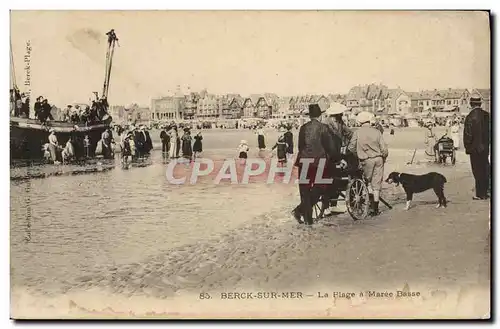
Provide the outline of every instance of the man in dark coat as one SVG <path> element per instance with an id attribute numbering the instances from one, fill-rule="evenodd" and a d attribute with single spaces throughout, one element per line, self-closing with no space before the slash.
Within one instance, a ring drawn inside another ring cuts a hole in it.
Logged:
<path id="1" fill-rule="evenodd" d="M 38 115 L 39 120 L 43 123 L 47 121 L 47 119 L 52 120 L 54 120 L 52 116 L 51 111 L 52 108 L 47 99 L 43 99 L 42 103 L 41 104 L 41 109 Z"/>
<path id="2" fill-rule="evenodd" d="M 490 165 L 489 161 L 490 143 L 490 117 L 489 113 L 483 110 L 481 106 L 481 98 L 470 98 L 470 104 L 472 109 L 465 119 L 463 140 L 466 153 L 470 156 L 471 166 L 475 181 L 475 193 L 474 200 L 482 200 L 488 198 L 488 189 L 490 182 Z"/>
<path id="3" fill-rule="evenodd" d="M 150 154 L 150 152 L 153 148 L 152 140 L 150 136 L 149 132 L 146 127 L 143 126 L 142 130 L 144 135 L 144 141 L 145 139 L 144 146 L 144 153 L 146 154 Z"/>
<path id="4" fill-rule="evenodd" d="M 39 119 L 42 112 L 42 104 L 43 98 L 44 97 L 40 96 L 36 98 L 36 103 L 35 101 L 34 108 L 35 118 Z"/>
<path id="5" fill-rule="evenodd" d="M 324 161 L 325 167 L 337 161 L 341 160 L 340 145 L 334 141 L 327 125 L 320 122 L 319 120 L 323 112 L 318 104 L 310 104 L 309 111 L 310 121 L 300 127 L 298 141 L 298 154 L 295 165 L 299 170 L 299 179 L 305 176 L 308 182 L 299 182 L 299 190 L 301 198 L 301 204 L 294 209 L 293 214 L 298 223 L 302 223 L 301 216 L 303 216 L 306 224 L 309 225 L 313 224 L 312 213 L 312 206 L 317 203 L 321 194 L 322 187 L 315 183 L 316 174 L 320 163 Z M 307 166 L 307 159 L 311 159 L 312 163 Z M 328 169 L 324 168 L 323 172 L 326 173 Z M 303 173 L 303 168 L 308 171 Z M 323 174 L 321 178 L 326 178 Z"/>
<path id="6" fill-rule="evenodd" d="M 170 146 L 170 136 L 167 132 L 165 128 L 166 127 L 162 127 L 162 131 L 160 133 L 160 138 L 162 142 L 162 150 L 163 156 L 167 156 L 169 152 Z"/>
<path id="7" fill-rule="evenodd" d="M 144 152 L 145 136 L 142 131 L 143 130 L 137 130 L 137 128 L 134 132 L 134 140 L 136 152 L 136 156 L 139 158 L 141 158 L 144 156 Z"/>

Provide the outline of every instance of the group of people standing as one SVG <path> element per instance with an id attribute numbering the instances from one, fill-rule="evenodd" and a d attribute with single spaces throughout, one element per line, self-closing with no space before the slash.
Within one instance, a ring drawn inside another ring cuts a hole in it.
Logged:
<path id="1" fill-rule="evenodd" d="M 456 151 L 460 148 L 460 124 L 458 120 L 457 120 L 450 123 L 450 125 L 444 135 L 438 138 L 435 132 L 434 127 L 435 129 L 435 124 L 431 123 L 426 124 L 425 126 L 427 129 L 425 136 L 425 142 L 426 148 L 425 152 L 427 156 L 434 158 L 436 153 L 438 141 L 443 138 L 450 139 L 453 141 L 453 145 Z"/>
<path id="2" fill-rule="evenodd" d="M 121 137 L 121 154 L 123 164 L 128 164 L 130 157 L 133 161 L 148 156 L 153 148 L 152 140 L 150 136 L 149 132 L 144 125 L 140 125 L 139 128 L 131 126 L 129 131 L 125 131 L 120 129 L 119 134 Z"/>
<path id="3" fill-rule="evenodd" d="M 100 99 L 96 97 L 96 99 L 92 101 L 91 105 L 79 105 L 77 104 L 74 106 L 70 104 L 66 106 L 66 108 L 62 110 L 62 121 L 70 122 L 74 124 L 96 124 L 105 121 L 110 121 L 111 119 L 108 113 L 108 109 L 109 105 L 105 97 L 100 98 Z"/>
<path id="4" fill-rule="evenodd" d="M 28 94 L 22 93 L 16 88 L 12 88 L 14 89 L 10 89 L 10 103 L 11 115 L 17 117 L 22 117 L 27 118 L 29 117 L 30 103 L 30 99 Z"/>
<path id="5" fill-rule="evenodd" d="M 381 131 L 374 126 L 374 117 L 372 113 L 366 112 L 359 113 L 356 118 L 361 127 L 353 133 L 344 122 L 342 110 L 329 111 L 329 117 L 325 117 L 325 112 L 316 104 L 310 104 L 309 112 L 310 121 L 300 127 L 298 139 L 298 154 L 295 164 L 299 170 L 299 177 L 305 177 L 308 181 L 299 181 L 300 203 L 292 212 L 296 220 L 307 225 L 313 224 L 312 213 L 312 206 L 317 203 L 326 186 L 315 183 L 316 174 L 322 162 L 325 163 L 326 176 L 332 177 L 337 165 L 342 169 L 346 169 L 354 158 L 360 166 L 369 184 L 370 213 L 373 217 L 379 214 L 378 206 L 383 178 L 384 165 L 388 155 L 388 150 Z"/>
<path id="6" fill-rule="evenodd" d="M 180 157 L 182 150 L 182 158 L 190 162 L 195 160 L 200 155 L 203 150 L 202 143 L 203 138 L 201 132 L 198 132 L 193 138 L 191 135 L 191 128 L 187 127 L 183 127 L 183 135 L 179 136 L 179 130 L 177 125 L 173 124 L 166 126 L 161 126 L 160 138 L 162 143 L 162 153 L 164 158 L 176 159 Z"/>

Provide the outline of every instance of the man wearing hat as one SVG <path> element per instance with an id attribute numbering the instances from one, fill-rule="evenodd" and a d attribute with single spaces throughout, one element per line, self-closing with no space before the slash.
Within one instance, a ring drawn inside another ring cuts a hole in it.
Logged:
<path id="1" fill-rule="evenodd" d="M 340 145 L 335 145 L 328 127 L 324 123 L 320 122 L 320 118 L 323 112 L 318 104 L 309 104 L 309 113 L 310 121 L 300 127 L 298 141 L 298 154 L 295 165 L 298 166 L 300 178 L 306 177 L 309 182 L 299 183 L 299 189 L 301 200 L 301 204 L 294 209 L 293 214 L 297 221 L 302 224 L 301 216 L 303 216 L 307 226 L 313 224 L 312 213 L 312 207 L 319 199 L 321 192 L 321 187 L 315 184 L 315 180 L 320 160 L 324 159 L 326 165 L 330 162 L 335 162 L 341 159 Z M 308 163 L 308 159 L 312 159 L 313 163 Z M 308 171 L 303 173 L 303 168 Z"/>
<path id="2" fill-rule="evenodd" d="M 160 135 L 160 139 L 162 142 L 162 153 L 164 157 L 168 157 L 169 150 L 170 146 L 170 136 L 167 132 L 166 126 L 162 124 L 161 129 Z"/>
<path id="3" fill-rule="evenodd" d="M 483 200 L 488 198 L 488 190 L 490 182 L 490 165 L 489 161 L 490 143 L 490 117 L 489 113 L 483 110 L 481 105 L 482 103 L 480 98 L 470 98 L 470 105 L 472 109 L 466 117 L 464 125 L 464 133 L 463 140 L 466 153 L 470 156 L 471 166 L 475 181 L 475 193 L 474 200 Z"/>
<path id="4" fill-rule="evenodd" d="M 370 124 L 373 119 L 373 114 L 369 112 L 362 112 L 357 115 L 357 120 L 361 127 L 354 132 L 348 146 L 348 151 L 356 155 L 360 162 L 365 177 L 369 182 L 370 204 L 371 202 L 371 214 L 374 216 L 379 214 L 378 207 L 383 178 L 384 164 L 388 154 L 388 149 L 381 132 Z"/>
<path id="5" fill-rule="evenodd" d="M 347 146 L 347 145 L 351 138 L 353 133 L 347 126 L 343 120 L 343 114 L 347 108 L 343 106 L 334 106 L 327 109 L 326 113 L 328 116 L 327 124 L 331 130 L 333 134 L 342 140 L 342 146 Z"/>
<path id="6" fill-rule="evenodd" d="M 143 125 L 139 125 L 139 130 L 136 129 L 134 132 L 134 138 L 137 156 L 138 158 L 142 158 L 143 157 L 145 153 L 145 149 L 146 137 L 144 133 L 144 127 Z"/>

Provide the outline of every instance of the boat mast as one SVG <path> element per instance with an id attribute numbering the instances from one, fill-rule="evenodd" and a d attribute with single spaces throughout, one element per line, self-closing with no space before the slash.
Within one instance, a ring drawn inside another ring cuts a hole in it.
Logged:
<path id="1" fill-rule="evenodd" d="M 11 73 L 11 88 L 13 89 L 17 89 L 17 85 L 15 71 L 14 61 L 13 54 L 12 42 L 10 39 L 10 55 Z"/>
<path id="2" fill-rule="evenodd" d="M 115 44 L 117 43 L 118 39 L 114 31 L 114 29 L 112 29 L 106 34 L 108 37 L 108 46 L 106 56 L 106 61 L 105 76 L 103 88 L 102 97 L 107 99 L 109 88 L 111 70 L 112 64 L 112 60 L 114 53 Z"/>

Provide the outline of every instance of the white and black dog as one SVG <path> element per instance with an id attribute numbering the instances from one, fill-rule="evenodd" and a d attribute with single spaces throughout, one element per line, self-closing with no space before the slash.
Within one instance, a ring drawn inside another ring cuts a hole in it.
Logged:
<path id="1" fill-rule="evenodd" d="M 447 206 L 447 201 L 444 194 L 444 185 L 447 181 L 445 177 L 441 174 L 436 172 L 432 172 L 422 175 L 406 174 L 408 173 L 391 172 L 386 180 L 388 184 L 395 183 L 397 187 L 401 184 L 407 196 L 406 201 L 407 199 L 405 210 L 409 210 L 412 200 L 413 194 L 420 193 L 430 189 L 433 189 L 438 198 L 438 204 L 436 208 Z"/>

